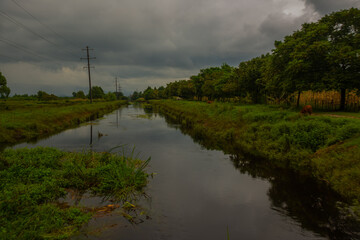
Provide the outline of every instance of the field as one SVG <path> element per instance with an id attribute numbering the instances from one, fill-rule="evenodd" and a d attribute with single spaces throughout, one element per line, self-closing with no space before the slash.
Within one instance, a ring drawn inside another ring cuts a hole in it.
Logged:
<path id="1" fill-rule="evenodd" d="M 180 101 L 152 101 L 155 106 L 159 106 L 162 113 L 169 118 L 179 121 L 193 137 L 209 143 L 216 148 L 224 150 L 230 153 L 239 151 L 248 156 L 265 159 L 278 167 L 291 169 L 296 171 L 314 176 L 320 181 L 324 181 L 334 190 L 350 202 L 356 205 L 360 198 L 360 113 L 354 113 L 343 113 L 337 112 L 335 117 L 325 113 L 316 113 L 311 116 L 300 115 L 297 110 L 289 109 L 280 106 L 260 105 L 240 105 L 228 103 L 216 103 L 209 104 L 202 102 Z"/>
<path id="2" fill-rule="evenodd" d="M 72 101 L 68 100 L 50 101 L 14 101 L 8 100 L 6 101 L 0 101 L 0 144 L 9 144 L 22 141 L 26 141 L 46 136 L 77 125 L 88 120 L 98 118 L 107 113 L 123 105 L 127 105 L 127 101 L 97 102 L 90 104 L 84 101 Z"/>
<path id="3" fill-rule="evenodd" d="M 333 111 L 340 108 L 340 93 L 337 91 L 326 91 L 318 92 L 306 91 L 300 94 L 300 98 L 300 102 L 299 100 L 300 105 L 307 105 L 309 104 L 313 106 L 313 108 L 320 110 L 324 110 Z M 360 112 L 360 96 L 355 93 L 357 92 L 353 91 L 351 92 L 347 92 L 346 97 L 346 103 L 345 110 L 353 112 Z M 294 95 L 293 100 L 294 100 L 293 104 L 296 104 L 297 97 L 298 96 Z"/>

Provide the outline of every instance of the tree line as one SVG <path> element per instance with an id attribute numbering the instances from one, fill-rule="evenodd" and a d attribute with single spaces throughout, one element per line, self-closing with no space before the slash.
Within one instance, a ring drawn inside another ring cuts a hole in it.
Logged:
<path id="1" fill-rule="evenodd" d="M 293 100 L 299 105 L 300 94 L 304 91 L 311 91 L 315 92 L 335 90 L 340 92 L 340 110 L 344 110 L 346 102 L 346 92 L 355 91 L 360 95 L 360 11 L 357 7 L 332 13 L 323 17 L 319 21 L 311 23 L 304 23 L 300 29 L 287 36 L 281 41 L 275 41 L 275 48 L 269 53 L 240 63 L 238 67 L 234 67 L 224 64 L 220 67 L 212 67 L 200 70 L 198 74 L 191 77 L 187 80 L 182 80 L 169 83 L 165 87 L 153 88 L 149 87 L 142 92 L 135 92 L 130 96 L 133 101 L 139 98 L 150 99 L 170 98 L 175 96 L 186 99 L 195 99 L 200 100 L 204 97 L 210 100 L 222 100 L 235 99 L 251 103 L 266 103 L 270 102 L 281 103 L 288 103 Z"/>

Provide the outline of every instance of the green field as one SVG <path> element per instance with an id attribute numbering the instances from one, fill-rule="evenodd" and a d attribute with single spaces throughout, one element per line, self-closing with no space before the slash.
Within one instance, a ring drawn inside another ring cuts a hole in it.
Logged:
<path id="1" fill-rule="evenodd" d="M 317 113 L 310 116 L 302 116 L 297 110 L 287 109 L 281 106 L 259 105 L 240 105 L 229 103 L 216 103 L 209 104 L 202 102 L 162 100 L 164 101 L 152 101 L 153 104 L 160 107 L 160 111 L 168 117 L 179 121 L 195 139 L 200 139 L 216 148 L 230 153 L 238 151 L 250 156 L 265 159 L 278 167 L 287 168 L 315 176 L 318 180 L 326 182 L 330 187 L 352 203 L 360 200 L 360 118 L 355 118 L 359 113 L 351 113 L 351 117 L 336 117 L 321 113 Z M 347 113 L 336 112 L 337 115 L 347 116 Z"/>
<path id="2" fill-rule="evenodd" d="M 9 100 L 5 101 L 0 101 L 0 143 L 7 144 L 30 140 L 56 133 L 67 128 L 72 127 L 89 120 L 97 118 L 118 108 L 122 105 L 126 105 L 127 101 L 97 102 L 90 104 L 85 101 L 72 101 L 68 100 L 48 101 L 30 101 L 14 101 Z"/>

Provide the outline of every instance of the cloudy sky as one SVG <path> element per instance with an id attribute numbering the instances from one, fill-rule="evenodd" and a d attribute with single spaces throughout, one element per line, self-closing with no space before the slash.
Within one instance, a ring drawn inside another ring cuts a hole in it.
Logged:
<path id="1" fill-rule="evenodd" d="M 0 70 L 6 78 L 13 94 L 33 94 L 40 90 L 63 96 L 79 90 L 88 91 L 88 79 L 85 60 L 79 60 L 87 54 L 81 50 L 87 46 L 95 50 L 89 52 L 91 57 L 97 57 L 90 63 L 96 68 L 92 69 L 92 84 L 100 86 L 106 91 L 115 91 L 116 75 L 124 93 L 129 94 L 135 90 L 143 90 L 148 86 L 157 87 L 176 80 L 189 78 L 201 69 L 226 63 L 236 66 L 241 62 L 271 51 L 275 40 L 281 40 L 287 35 L 300 28 L 302 23 L 314 21 L 331 12 L 352 7 L 360 7 L 360 0 L 151 0 L 26 0 L 0 0 Z"/>

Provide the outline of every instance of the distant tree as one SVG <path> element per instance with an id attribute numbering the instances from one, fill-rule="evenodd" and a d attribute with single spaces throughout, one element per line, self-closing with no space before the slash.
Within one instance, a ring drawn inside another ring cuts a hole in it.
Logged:
<path id="1" fill-rule="evenodd" d="M 10 88 L 7 87 L 7 81 L 5 77 L 5 75 L 4 77 L 0 71 L 0 97 L 3 98 L 8 98 L 9 95 L 11 91 L 10 92 Z"/>
<path id="2" fill-rule="evenodd" d="M 105 94 L 102 88 L 98 86 L 94 86 L 90 89 L 92 89 L 92 98 L 95 99 L 101 99 L 105 98 Z M 89 92 L 88 96 L 88 98 L 90 94 Z"/>
<path id="3" fill-rule="evenodd" d="M 165 88 L 162 86 L 158 88 L 158 97 L 161 99 L 165 99 L 167 97 L 166 94 Z"/>
<path id="4" fill-rule="evenodd" d="M 154 99 L 156 98 L 154 94 L 154 91 L 150 86 L 144 91 L 143 96 L 145 99 L 146 100 Z"/>
<path id="5" fill-rule="evenodd" d="M 201 99 L 203 95 L 202 88 L 204 84 L 204 80 L 200 75 L 199 73 L 199 75 L 195 75 L 190 77 L 190 79 L 193 83 L 195 90 L 195 96 L 196 96 L 198 100 L 202 100 Z"/>
<path id="6" fill-rule="evenodd" d="M 246 62 L 240 63 L 239 67 L 236 72 L 239 81 L 240 89 L 242 96 L 249 96 L 253 103 L 261 103 L 263 98 L 264 92 L 262 81 L 262 67 L 264 63 L 266 56 L 254 58 Z"/>
<path id="7" fill-rule="evenodd" d="M 86 98 L 85 93 L 81 90 L 77 92 L 73 92 L 72 94 L 74 98 L 78 98 L 85 99 Z"/>
<path id="8" fill-rule="evenodd" d="M 59 98 L 53 94 L 49 94 L 44 91 L 38 91 L 37 96 L 38 100 L 45 101 L 55 100 Z"/>
<path id="9" fill-rule="evenodd" d="M 117 98 L 116 93 L 110 92 L 109 92 L 105 95 L 105 99 L 108 101 L 115 101 Z"/>
<path id="10" fill-rule="evenodd" d="M 178 82 L 177 95 L 178 96 L 185 99 L 192 99 L 195 95 L 195 89 L 192 81 L 186 80 L 182 80 Z"/>
<path id="11" fill-rule="evenodd" d="M 138 92 L 136 91 L 134 91 L 132 95 L 131 93 L 130 100 L 133 101 L 134 101 L 138 99 L 139 97 L 140 99 L 140 96 Z"/>

